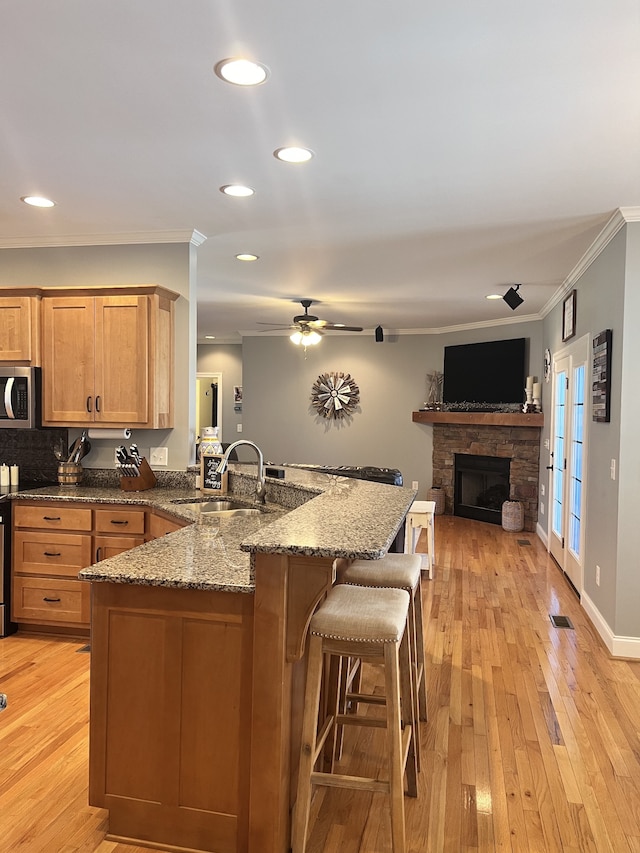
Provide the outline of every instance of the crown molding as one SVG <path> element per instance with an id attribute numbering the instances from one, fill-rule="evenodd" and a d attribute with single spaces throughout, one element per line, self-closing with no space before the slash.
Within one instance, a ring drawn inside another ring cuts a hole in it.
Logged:
<path id="1" fill-rule="evenodd" d="M 13 238 L 9 237 L 0 240 L 0 248 L 37 248 L 89 246 L 182 243 L 189 243 L 197 247 L 202 245 L 208 238 L 197 230 L 179 230 L 177 231 L 130 232 L 110 234 L 39 236 Z"/>
<path id="2" fill-rule="evenodd" d="M 546 317 L 553 308 L 560 303 L 569 292 L 573 289 L 580 278 L 603 251 L 620 230 L 628 223 L 640 221 L 640 207 L 622 207 L 615 210 L 601 231 L 575 266 L 564 280 L 558 289 L 543 307 L 539 313 L 542 318 Z"/>

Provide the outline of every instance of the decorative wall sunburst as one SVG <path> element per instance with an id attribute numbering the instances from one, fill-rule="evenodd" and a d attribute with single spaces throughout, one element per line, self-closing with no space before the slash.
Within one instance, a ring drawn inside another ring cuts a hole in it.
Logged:
<path id="1" fill-rule="evenodd" d="M 339 419 L 353 414 L 355 408 L 359 402 L 359 388 L 350 375 L 340 372 L 320 374 L 313 384 L 311 398 L 313 406 L 320 415 L 327 418 Z"/>

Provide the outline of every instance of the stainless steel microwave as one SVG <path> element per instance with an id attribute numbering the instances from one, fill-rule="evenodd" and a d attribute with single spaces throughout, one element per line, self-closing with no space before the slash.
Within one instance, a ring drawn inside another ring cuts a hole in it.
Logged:
<path id="1" fill-rule="evenodd" d="M 41 423 L 41 372 L 39 367 L 25 367 L 0 365 L 0 428 L 23 428 L 30 429 L 39 427 Z"/>

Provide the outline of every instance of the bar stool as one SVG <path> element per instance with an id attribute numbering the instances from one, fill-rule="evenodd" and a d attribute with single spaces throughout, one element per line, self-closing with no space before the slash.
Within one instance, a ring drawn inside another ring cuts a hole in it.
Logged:
<path id="1" fill-rule="evenodd" d="M 417 766 L 420 770 L 420 734 L 418 720 L 427 720 L 427 677 L 424 658 L 424 634 L 422 618 L 422 560 L 419 554 L 400 554 L 388 553 L 379 560 L 353 560 L 350 564 L 338 568 L 336 579 L 337 583 L 376 588 L 387 587 L 406 590 L 410 597 L 408 624 L 413 680 L 413 692 L 414 706 L 413 723 Z M 350 693 L 351 683 L 359 681 L 355 677 L 358 667 L 358 663 L 350 662 L 349 666 L 344 668 L 340 685 L 340 705 L 345 711 L 349 701 L 357 697 L 357 693 Z M 336 755 L 340 755 L 341 745 L 341 735 L 337 735 Z"/>
<path id="2" fill-rule="evenodd" d="M 390 801 L 393 853 L 405 853 L 404 778 L 406 771 L 408 795 L 417 797 L 413 729 L 410 723 L 413 707 L 411 665 L 406 627 L 410 600 L 408 593 L 400 589 L 377 589 L 338 584 L 332 588 L 311 619 L 308 640 L 308 659 L 297 793 L 292 829 L 292 853 L 305 853 L 313 785 L 388 793 Z M 336 706 L 328 708 L 326 719 L 320 725 L 318 718 L 325 655 L 357 658 L 384 665 L 386 718 L 382 719 L 356 714 L 340 715 Z M 338 721 L 343 725 L 381 726 L 387 730 L 388 781 L 314 770 L 327 738 Z"/>

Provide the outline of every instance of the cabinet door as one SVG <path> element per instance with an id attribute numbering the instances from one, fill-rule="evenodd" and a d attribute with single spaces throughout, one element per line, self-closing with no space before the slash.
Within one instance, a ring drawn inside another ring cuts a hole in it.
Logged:
<path id="1" fill-rule="evenodd" d="M 37 315 L 33 297 L 15 296 L 1 296 L 0 301 L 0 361 L 19 362 L 25 365 L 38 365 L 37 340 Z"/>
<path id="2" fill-rule="evenodd" d="M 98 562 L 113 557 L 130 550 L 144 543 L 144 537 L 132 536 L 94 536 L 94 562 Z"/>
<path id="3" fill-rule="evenodd" d="M 185 526 L 190 522 L 180 521 L 174 518 L 169 518 L 154 512 L 149 515 L 148 539 L 152 540 L 168 534 Z"/>
<path id="4" fill-rule="evenodd" d="M 94 418 L 95 330 L 94 313 L 94 299 L 89 297 L 53 297 L 43 299 L 43 425 L 60 425 L 91 422 Z M 113 347 L 118 348 L 120 342 L 116 336 Z"/>
<path id="5" fill-rule="evenodd" d="M 150 360 L 149 337 L 149 300 L 147 296 L 115 295 L 96 298 L 96 405 L 95 420 L 104 423 L 133 425 L 147 424 L 150 418 L 149 403 L 149 380 Z"/>

